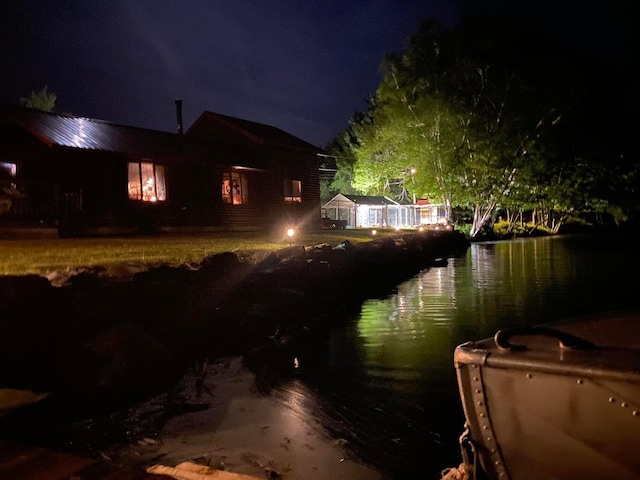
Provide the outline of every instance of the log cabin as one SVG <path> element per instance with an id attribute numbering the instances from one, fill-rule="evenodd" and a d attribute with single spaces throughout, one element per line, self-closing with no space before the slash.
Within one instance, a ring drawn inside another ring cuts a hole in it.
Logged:
<path id="1" fill-rule="evenodd" d="M 321 226 L 319 168 L 324 151 L 276 127 L 206 111 L 184 132 L 182 127 L 181 100 L 176 100 L 178 132 L 174 133 L 118 124 L 102 120 L 36 110 L 9 104 L 0 104 L 0 228 L 15 229 L 45 226 L 56 230 L 60 236 L 81 236 L 215 230 L 271 230 L 286 224 L 313 230 Z"/>

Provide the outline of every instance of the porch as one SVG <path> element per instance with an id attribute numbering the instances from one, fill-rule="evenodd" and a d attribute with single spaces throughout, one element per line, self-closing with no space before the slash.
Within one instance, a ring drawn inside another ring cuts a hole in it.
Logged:
<path id="1" fill-rule="evenodd" d="M 363 196 L 338 194 L 323 205 L 322 210 L 323 222 L 330 224 L 341 224 L 349 228 L 389 227 L 394 228 L 417 228 L 425 226 L 447 223 L 443 206 L 438 204 L 432 204 L 427 200 L 418 200 L 415 204 L 403 205 L 385 196 Z"/>

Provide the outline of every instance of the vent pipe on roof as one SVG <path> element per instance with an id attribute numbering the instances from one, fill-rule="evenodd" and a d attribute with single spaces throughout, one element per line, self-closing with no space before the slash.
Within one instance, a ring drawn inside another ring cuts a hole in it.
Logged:
<path id="1" fill-rule="evenodd" d="M 175 100 L 176 112 L 177 120 L 178 134 L 181 135 L 183 134 L 183 129 L 182 108 L 182 100 L 178 98 L 178 99 Z"/>

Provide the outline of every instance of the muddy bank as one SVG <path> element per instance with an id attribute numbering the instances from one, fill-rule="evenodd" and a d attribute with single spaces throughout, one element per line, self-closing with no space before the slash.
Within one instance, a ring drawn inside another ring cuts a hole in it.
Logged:
<path id="1" fill-rule="evenodd" d="M 305 479 L 382 480 L 385 476 L 374 468 L 363 463 L 351 453 L 349 442 L 341 437 L 334 438 L 323 426 L 309 402 L 291 400 L 297 396 L 309 393 L 296 390 L 295 383 L 289 388 L 267 392 L 256 389 L 256 377 L 246 368 L 239 357 L 229 357 L 210 363 L 203 382 L 192 372 L 184 377 L 179 384 L 181 395 L 190 400 L 191 410 L 169 418 L 150 435 L 128 445 L 113 446 L 102 452 L 114 462 L 121 464 L 174 465 L 186 460 L 260 478 Z M 132 410 L 138 418 L 150 419 L 156 414 L 161 418 L 166 415 L 167 396 L 161 396 Z"/>
<path id="2" fill-rule="evenodd" d="M 197 265 L 163 266 L 147 269 L 140 266 L 126 266 L 119 269 L 81 269 L 71 272 L 58 272 L 47 279 L 39 276 L 0 277 L 0 388 L 26 389 L 46 394 L 78 415 L 106 409 L 116 409 L 153 396 L 175 384 L 194 361 L 241 354 L 259 346 L 271 345 L 276 350 L 317 329 L 329 328 L 344 312 L 357 311 L 365 299 L 387 295 L 401 281 L 442 260 L 463 253 L 469 246 L 461 232 L 437 232 L 433 231 L 380 239 L 355 246 L 346 240 L 339 245 L 294 246 L 275 252 L 242 258 L 232 253 L 210 256 Z"/>

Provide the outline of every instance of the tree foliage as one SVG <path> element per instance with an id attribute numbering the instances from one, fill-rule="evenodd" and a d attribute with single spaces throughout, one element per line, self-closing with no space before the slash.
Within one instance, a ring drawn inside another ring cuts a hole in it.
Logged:
<path id="1" fill-rule="evenodd" d="M 20 104 L 28 108 L 51 112 L 54 110 L 57 98 L 57 94 L 48 91 L 48 86 L 45 85 L 42 90 L 36 92 L 32 91 L 29 96 L 20 98 Z"/>
<path id="2" fill-rule="evenodd" d="M 361 121 L 362 113 L 357 112 L 350 121 L 348 128 L 334 139 L 327 149 L 333 160 L 332 165 L 336 172 L 330 183 L 324 187 L 324 194 L 323 198 L 329 199 L 338 193 L 349 194 L 357 193 L 357 190 L 353 187 L 354 175 L 354 166 L 356 162 L 354 151 L 355 139 L 353 129 L 355 124 Z"/>
<path id="3" fill-rule="evenodd" d="M 453 206 L 473 210 L 472 237 L 493 223 L 498 209 L 514 219 L 526 211 L 541 224 L 555 231 L 567 219 L 588 212 L 609 210 L 621 213 L 621 201 L 614 207 L 610 204 L 611 194 L 603 189 L 608 178 L 606 165 L 620 169 L 617 184 L 631 192 L 637 179 L 637 166 L 616 159 L 621 153 L 607 142 L 616 137 L 599 130 L 598 141 L 582 138 L 591 125 L 612 112 L 601 102 L 594 105 L 607 84 L 605 75 L 592 75 L 593 59 L 586 60 L 557 45 L 545 42 L 533 32 L 516 25 L 489 20 L 465 22 L 449 30 L 434 20 L 423 23 L 410 40 L 404 55 L 385 58 L 385 76 L 370 103 L 369 110 L 352 121 L 350 148 L 355 157 L 353 187 L 366 194 L 391 194 L 403 201 L 411 195 L 441 200 L 450 216 Z"/>

